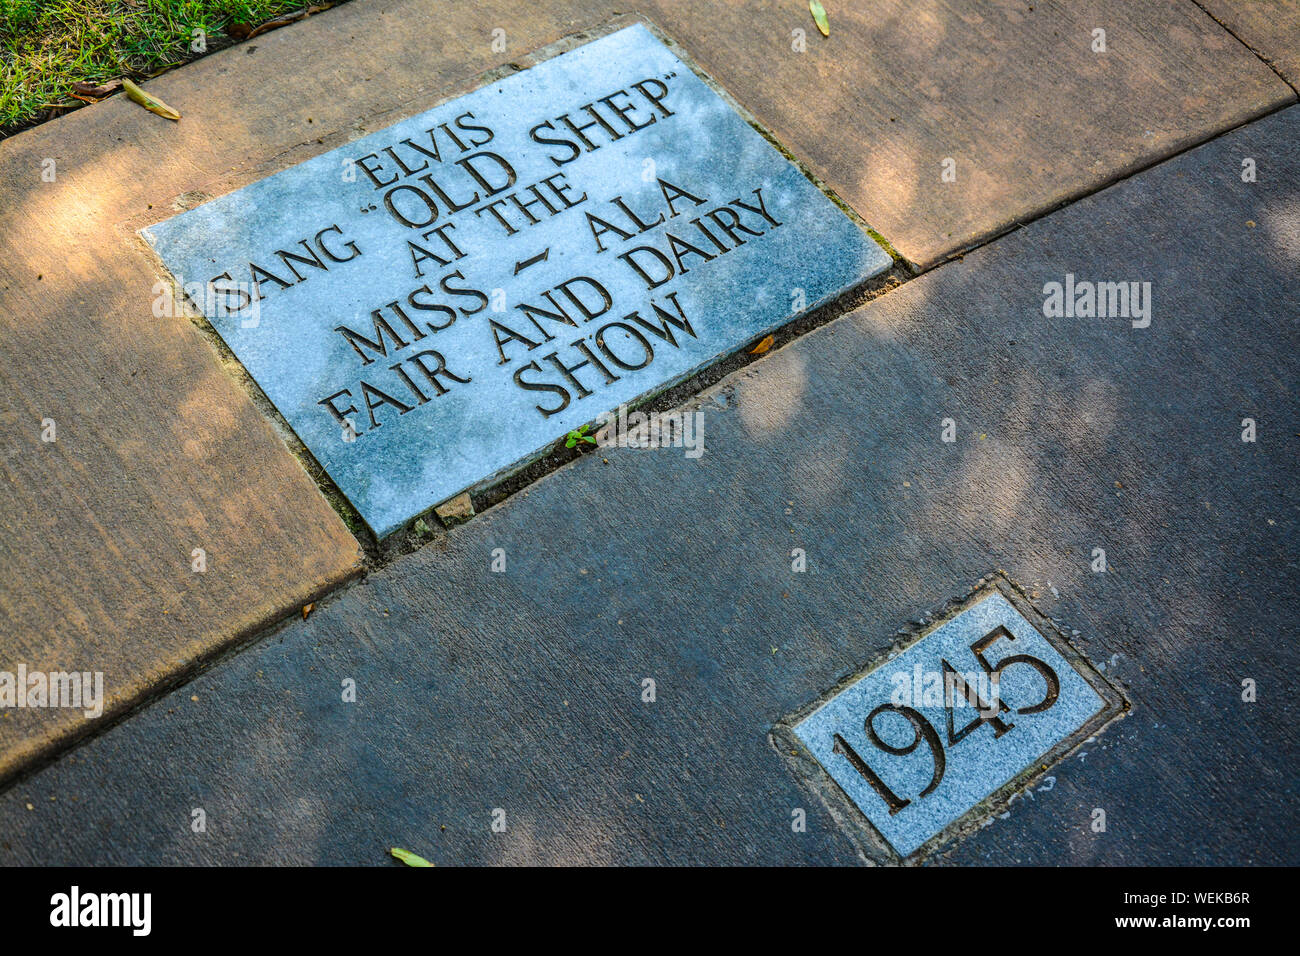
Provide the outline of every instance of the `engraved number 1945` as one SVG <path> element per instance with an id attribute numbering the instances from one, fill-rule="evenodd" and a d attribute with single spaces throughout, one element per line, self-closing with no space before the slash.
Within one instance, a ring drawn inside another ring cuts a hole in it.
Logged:
<path id="1" fill-rule="evenodd" d="M 1016 709 L 1016 715 L 1038 714 L 1051 708 L 1059 697 L 1060 683 L 1058 674 L 1042 659 L 1026 654 L 1009 655 L 994 668 L 985 656 L 990 647 L 1002 639 L 1014 641 L 1014 635 L 1004 626 L 999 626 L 972 644 L 970 648 L 982 669 L 988 676 L 995 696 L 991 703 L 981 699 L 977 690 L 965 682 L 947 660 L 941 659 L 945 680 L 945 702 L 947 746 L 951 748 L 985 723 L 991 726 L 996 739 L 1013 730 L 1016 725 L 1002 718 L 1010 709 L 996 694 L 1002 672 L 1016 663 L 1033 667 L 1046 682 L 1046 694 L 1040 702 Z M 877 749 L 894 756 L 909 756 L 924 740 L 931 753 L 933 769 L 931 780 L 917 798 L 927 797 L 937 789 L 945 773 L 946 761 L 944 744 L 934 726 L 918 711 L 912 707 L 885 702 L 876 708 L 865 718 L 864 727 L 867 737 Z M 833 751 L 845 758 L 887 804 L 891 817 L 913 802 L 894 793 L 842 736 L 835 733 Z M 883 713 L 897 713 L 909 722 L 915 736 L 906 746 L 894 746 L 881 739 L 875 728 L 875 719 Z M 952 691 L 960 693 L 977 711 L 977 715 L 961 729 L 955 728 Z"/>

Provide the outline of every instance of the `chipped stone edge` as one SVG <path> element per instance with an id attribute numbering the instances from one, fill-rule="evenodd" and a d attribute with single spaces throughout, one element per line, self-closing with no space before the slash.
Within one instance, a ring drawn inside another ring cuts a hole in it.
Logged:
<path id="1" fill-rule="evenodd" d="M 854 844 L 863 862 L 871 865 L 916 866 L 941 849 L 946 851 L 1005 811 L 1013 799 L 1075 750 L 1130 712 L 1133 706 L 1070 641 L 1063 629 L 1033 606 L 1026 591 L 1000 570 L 982 577 L 969 591 L 896 632 L 888 649 L 872 657 L 811 702 L 777 722 L 769 733 L 769 742 L 802 786 L 817 797 Z M 1000 593 L 1027 619 L 1104 701 L 1101 709 L 1076 730 L 906 857 L 897 853 L 793 732 L 796 725 L 852 684 L 915 645 L 956 616 L 993 593 Z"/>

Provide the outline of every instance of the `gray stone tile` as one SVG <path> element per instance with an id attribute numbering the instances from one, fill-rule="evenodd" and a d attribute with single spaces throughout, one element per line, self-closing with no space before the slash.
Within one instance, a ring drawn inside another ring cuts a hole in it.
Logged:
<path id="1" fill-rule="evenodd" d="M 1089 726 L 1096 729 L 1122 706 L 1120 699 L 1084 662 L 1072 662 L 1009 600 L 1015 592 L 994 589 L 979 593 L 953 617 L 938 624 L 916 642 L 840 690 L 793 726 L 793 733 L 899 857 L 909 857 L 1003 787 Z"/>
<path id="2" fill-rule="evenodd" d="M 581 459 L 321 604 L 315 611 L 0 796 L 0 860 L 7 862 L 388 862 L 387 847 L 402 845 L 438 862 L 851 862 L 861 858 L 847 831 L 769 738 L 777 723 L 880 657 L 896 638 L 1000 567 L 1132 703 L 1131 713 L 1028 782 L 1023 796 L 932 860 L 962 863 L 1298 863 L 1296 697 L 1286 691 L 1296 670 L 1298 491 L 1296 455 L 1300 233 L 1300 109 L 1258 121 L 1036 222 L 766 356 L 703 397 L 706 454 L 616 448 Z M 1154 310 L 1146 329 L 1121 318 L 1046 318 L 1043 286 L 1064 277 L 1152 282 Z M 1254 156 L 1275 174 L 1243 184 L 1240 156 Z M 208 833 L 190 832 L 190 812 L 207 810 Z M 1258 422 L 1257 442 L 1240 440 L 1245 417 Z M 339 699 L 345 679 L 357 682 L 356 704 Z M 806 551 L 807 571 L 792 573 L 794 549 Z M 956 441 L 942 442 L 944 418 L 955 419 Z M 492 832 L 492 810 L 500 808 L 509 828 Z M 1254 704 L 1241 699 L 1246 679 L 1259 688 Z M 506 570 L 491 571 L 494 549 L 506 554 Z M 791 827 L 796 809 L 806 811 L 806 832 Z M 643 700 L 645 678 L 655 679 L 655 702 Z M 1108 570 L 1091 570 L 1101 547 Z"/>
<path id="3" fill-rule="evenodd" d="M 673 383 L 889 267 L 892 259 L 684 63 L 638 23 L 143 230 L 146 237 L 324 469 L 381 538 L 430 508 L 528 459 L 602 413 Z"/>

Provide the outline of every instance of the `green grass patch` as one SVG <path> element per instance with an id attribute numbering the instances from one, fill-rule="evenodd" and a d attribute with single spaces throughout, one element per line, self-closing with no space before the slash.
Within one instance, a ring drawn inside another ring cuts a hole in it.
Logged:
<path id="1" fill-rule="evenodd" d="M 224 30 L 230 23 L 256 24 L 307 5 L 305 0 L 0 0 L 0 137 L 47 118 L 52 105 L 78 103 L 70 94 L 75 81 L 99 83 L 125 76 L 138 79 L 198 57 L 205 51 L 195 49 L 196 31 L 201 31 L 208 51 L 230 42 Z"/>

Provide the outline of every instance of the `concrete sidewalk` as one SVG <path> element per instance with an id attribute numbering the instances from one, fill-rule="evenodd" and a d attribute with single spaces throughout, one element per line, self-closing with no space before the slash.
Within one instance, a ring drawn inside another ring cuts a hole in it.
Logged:
<path id="1" fill-rule="evenodd" d="M 897 632 L 1001 568 L 1126 695 L 1132 712 L 1042 775 L 1010 809 L 931 859 L 938 863 L 1289 864 L 1300 862 L 1296 822 L 1297 701 L 1286 691 L 1296 666 L 1298 492 L 1296 444 L 1300 238 L 1300 107 L 1229 133 L 935 269 L 754 363 L 702 395 L 706 455 L 618 448 L 589 454 L 416 552 L 398 559 L 0 796 L 0 863 L 381 863 L 395 844 L 442 863 L 851 863 L 860 860 L 855 843 L 769 738 L 772 727 L 886 649 Z M 1045 317 L 1044 285 L 1074 280 L 1150 283 L 1151 320 Z M 793 808 L 807 810 L 807 833 L 791 830 Z M 807 572 L 792 571 L 792 549 L 806 550 Z M 356 681 L 357 703 L 340 700 L 345 680 Z M 644 677 L 658 686 L 654 704 L 641 699 Z M 1094 572 L 1095 548 L 1105 549 L 1110 570 Z M 940 440 L 946 418 L 958 426 L 954 444 Z M 206 812 L 207 832 L 190 829 L 196 808 Z M 1245 418 L 1257 423 L 1256 442 L 1242 441 Z M 1259 688 L 1256 702 L 1243 701 L 1244 680 Z M 1249 157 L 1259 181 L 1241 180 Z M 1107 831 L 1089 826 L 1104 809 Z"/>
<path id="2" fill-rule="evenodd" d="M 138 228 L 419 111 L 558 38 L 629 11 L 613 2 L 479 3 L 472 8 L 411 0 L 358 0 L 159 77 L 146 86 L 185 114 L 171 125 L 119 96 L 0 143 L 0 352 L 0 419 L 9 435 L 0 485 L 0 666 L 103 670 L 108 676 L 108 717 L 118 716 L 365 570 L 365 559 L 354 538 L 314 485 L 315 469 L 294 459 L 294 438 L 267 424 L 238 369 L 224 365 L 189 321 L 152 314 L 159 270 L 134 234 Z M 1244 23 L 1240 41 L 1191 0 L 1023 5 L 990 1 L 835 5 L 831 38 L 816 36 L 803 5 L 776 1 L 699 5 L 646 0 L 630 13 L 653 19 L 912 262 L 924 267 L 1185 147 L 1295 100 L 1294 90 L 1259 57 L 1272 55 L 1284 77 L 1289 35 L 1276 21 Z M 0 781 L 12 779 L 98 726 L 59 711 L 28 711 L 0 717 Z M 491 47 L 496 28 L 506 30 L 506 52 Z M 48 421 L 57 426 L 57 442 L 42 441 Z M 1094 50 L 1098 28 L 1106 31 L 1106 52 Z M 949 158 L 957 180 L 940 179 Z"/>

